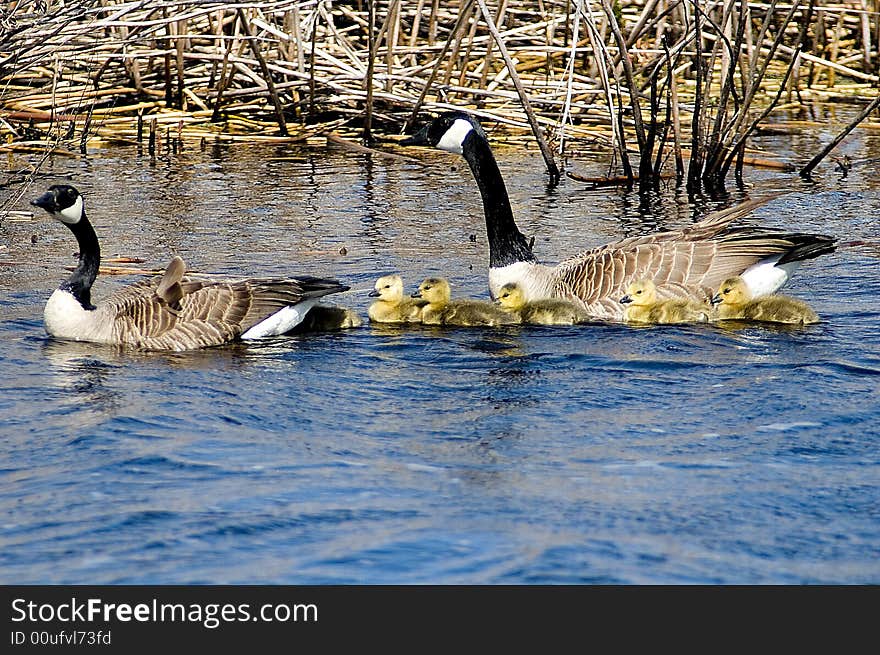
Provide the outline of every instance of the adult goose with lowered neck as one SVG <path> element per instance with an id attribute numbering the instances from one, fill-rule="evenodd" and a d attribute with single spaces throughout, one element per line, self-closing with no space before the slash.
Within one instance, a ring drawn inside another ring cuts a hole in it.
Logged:
<path id="1" fill-rule="evenodd" d="M 92 305 L 91 290 L 99 270 L 100 250 L 97 234 L 86 216 L 82 195 L 71 185 L 55 185 L 30 204 L 44 209 L 72 231 L 79 246 L 79 262 L 72 275 L 53 292 L 44 309 L 44 324 L 49 335 L 59 338 L 108 344 L 125 345 L 148 350 L 166 350 L 181 351 L 223 344 L 240 338 L 247 339 L 284 334 L 300 323 L 320 297 L 349 289 L 335 280 L 308 276 L 281 278 L 256 278 L 228 281 L 193 279 L 185 275 L 185 264 L 181 258 L 173 257 L 164 274 L 122 288 L 97 305 Z"/>
<path id="2" fill-rule="evenodd" d="M 439 116 L 414 135 L 401 141 L 402 145 L 432 146 L 463 156 L 472 171 L 482 197 L 489 247 L 489 290 L 495 299 L 504 284 L 518 283 L 522 288 L 528 302 L 548 298 L 560 298 L 577 303 L 594 319 L 623 320 L 624 308 L 619 302 L 629 284 L 640 277 L 652 280 L 662 296 L 688 298 L 702 302 L 710 299 L 715 288 L 726 278 L 740 274 L 754 295 L 772 293 L 784 285 L 800 262 L 834 251 L 836 239 L 824 235 L 793 233 L 754 227 L 733 228 L 730 224 L 776 196 L 758 198 L 712 214 L 686 228 L 624 239 L 582 252 L 553 266 L 540 265 L 526 239 L 516 226 L 504 182 L 485 133 L 477 120 L 465 112 L 448 112 Z"/>

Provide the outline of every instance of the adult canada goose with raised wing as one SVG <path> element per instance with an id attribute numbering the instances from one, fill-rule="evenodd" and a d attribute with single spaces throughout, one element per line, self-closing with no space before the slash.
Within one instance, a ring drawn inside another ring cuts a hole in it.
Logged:
<path id="1" fill-rule="evenodd" d="M 811 307 L 801 300 L 780 294 L 771 294 L 755 298 L 751 297 L 747 287 L 741 277 L 732 277 L 722 282 L 712 302 L 717 308 L 717 318 L 721 320 L 744 320 L 796 324 L 809 324 L 819 322 L 819 317 Z"/>
<path id="2" fill-rule="evenodd" d="M 217 281 L 185 276 L 185 263 L 178 257 L 173 257 L 164 274 L 122 288 L 97 305 L 92 305 L 91 290 L 99 270 L 100 250 L 98 238 L 86 215 L 82 195 L 71 185 L 55 185 L 30 204 L 44 209 L 72 231 L 79 246 L 79 262 L 72 275 L 53 292 L 44 308 L 44 322 L 47 333 L 58 338 L 109 344 L 127 345 L 143 349 L 181 351 L 223 344 L 240 338 L 250 339 L 283 334 L 299 324 L 319 298 L 349 289 L 335 280 L 308 276 Z"/>
<path id="3" fill-rule="evenodd" d="M 639 278 L 649 278 L 666 294 L 706 301 L 721 281 L 733 275 L 741 275 L 754 295 L 773 293 L 783 285 L 799 262 L 834 251 L 836 239 L 824 235 L 792 233 L 752 227 L 732 228 L 731 224 L 774 196 L 758 198 L 712 214 L 686 228 L 629 238 L 585 251 L 554 266 L 540 265 L 526 239 L 517 228 L 504 182 L 484 131 L 475 118 L 463 112 L 447 112 L 432 121 L 414 135 L 401 141 L 402 145 L 431 146 L 464 156 L 472 172 L 482 197 L 489 248 L 489 288 L 493 298 L 497 298 L 501 286 L 511 282 L 520 283 L 528 301 L 556 297 L 579 302 L 593 319 L 623 319 L 624 307 L 619 301 L 629 284 Z"/>
<path id="4" fill-rule="evenodd" d="M 667 324 L 705 322 L 709 321 L 711 317 L 711 309 L 707 303 L 700 303 L 684 298 L 677 298 L 665 299 L 658 298 L 656 287 L 652 281 L 647 279 L 640 279 L 631 283 L 626 290 L 626 294 L 619 301 L 626 306 L 624 317 L 626 321 L 640 323 L 654 323 Z"/>

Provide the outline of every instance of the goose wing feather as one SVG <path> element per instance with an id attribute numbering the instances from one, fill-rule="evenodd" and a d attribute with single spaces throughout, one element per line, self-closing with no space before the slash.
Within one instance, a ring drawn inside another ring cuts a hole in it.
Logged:
<path id="1" fill-rule="evenodd" d="M 180 277 L 168 285 L 167 273 L 128 286 L 111 295 L 102 305 L 102 309 L 113 323 L 117 342 L 131 344 L 141 348 L 164 350 L 184 350 L 223 344 L 235 339 L 248 329 L 286 306 L 294 305 L 304 300 L 349 289 L 335 280 L 305 276 L 293 278 L 258 278 L 226 282 Z M 169 287 L 172 302 L 167 301 Z"/>
<path id="2" fill-rule="evenodd" d="M 785 253 L 794 246 L 793 239 L 783 233 L 746 227 L 731 229 L 729 224 L 780 194 L 760 198 L 711 214 L 697 223 L 684 229 L 628 238 L 583 252 L 556 265 L 554 296 L 581 302 L 592 315 L 618 317 L 624 312 L 617 300 L 623 295 L 628 284 L 639 277 L 654 280 L 660 298 L 690 298 L 703 302 L 712 297 L 712 290 L 727 277 L 737 274 L 764 258 Z"/>

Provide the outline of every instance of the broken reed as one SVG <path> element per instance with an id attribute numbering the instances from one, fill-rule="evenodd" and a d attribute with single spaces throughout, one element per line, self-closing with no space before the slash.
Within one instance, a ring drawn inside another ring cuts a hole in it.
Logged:
<path id="1" fill-rule="evenodd" d="M 104 0 L 97 2 L 20 2 L 8 6 L 0 38 L 0 130 L 13 142 L 5 148 L 40 146 L 83 150 L 103 140 L 142 143 L 147 122 L 151 150 L 174 147 L 184 139 L 291 141 L 338 131 L 370 143 L 376 134 L 400 133 L 428 113 L 460 106 L 515 135 L 537 139 L 552 175 L 553 157 L 596 147 L 613 148 L 626 179 L 652 189 L 671 166 L 689 188 L 722 185 L 730 170 L 740 176 L 749 137 L 777 102 L 830 97 L 846 84 L 873 97 L 877 76 L 880 19 L 867 0 L 844 3 L 813 0 L 754 2 L 727 0 L 540 0 L 526 5 L 502 0 L 273 1 L 246 3 L 168 1 L 145 3 Z"/>

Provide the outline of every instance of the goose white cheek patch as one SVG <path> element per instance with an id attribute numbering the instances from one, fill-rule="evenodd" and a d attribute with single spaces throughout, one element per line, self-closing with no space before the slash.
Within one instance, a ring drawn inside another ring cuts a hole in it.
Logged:
<path id="1" fill-rule="evenodd" d="M 440 149 L 461 155 L 463 151 L 462 145 L 464 140 L 474 127 L 467 121 L 463 119 L 457 119 L 447 131 L 443 135 L 436 147 Z"/>
<path id="2" fill-rule="evenodd" d="M 82 219 L 83 201 L 81 196 L 77 196 L 74 204 L 57 212 L 56 217 L 62 222 L 66 224 L 76 224 Z"/>

